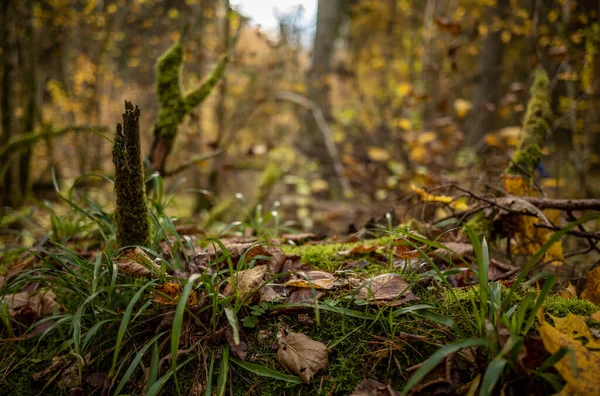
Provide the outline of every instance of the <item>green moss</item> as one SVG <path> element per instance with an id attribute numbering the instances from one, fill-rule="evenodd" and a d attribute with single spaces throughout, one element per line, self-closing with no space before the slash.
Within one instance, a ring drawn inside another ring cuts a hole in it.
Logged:
<path id="1" fill-rule="evenodd" d="M 542 156 L 541 150 L 544 145 L 547 135 L 550 129 L 552 114 L 550 103 L 549 88 L 549 79 L 546 71 L 542 68 L 537 68 L 533 73 L 533 83 L 530 89 L 530 98 L 528 102 L 527 109 L 523 123 L 520 142 L 518 149 L 506 170 L 506 174 L 516 175 L 520 175 L 528 179 L 533 175 L 538 164 Z"/>
<path id="2" fill-rule="evenodd" d="M 576 299 L 565 299 L 558 296 L 554 295 L 548 297 L 544 304 L 544 311 L 547 313 L 557 317 L 563 317 L 570 313 L 583 316 L 588 316 L 599 310 L 599 307 L 592 303 L 578 298 Z"/>
<path id="3" fill-rule="evenodd" d="M 116 197 L 116 208 L 115 217 L 117 240 L 118 246 L 145 245 L 150 237 L 150 223 L 148 214 L 140 143 L 139 122 L 140 110 L 126 100 L 125 105 L 126 109 L 123 115 L 123 127 L 118 123 L 113 145 L 113 163 L 115 167 L 115 176 L 114 185 Z"/>

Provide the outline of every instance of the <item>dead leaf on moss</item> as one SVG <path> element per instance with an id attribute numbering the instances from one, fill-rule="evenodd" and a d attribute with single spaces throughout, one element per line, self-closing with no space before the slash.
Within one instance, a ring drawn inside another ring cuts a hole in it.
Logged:
<path id="1" fill-rule="evenodd" d="M 398 396 L 399 393 L 389 385 L 384 384 L 378 381 L 371 379 L 365 379 L 357 385 L 355 389 L 350 396 Z"/>
<path id="2" fill-rule="evenodd" d="M 554 328 L 573 339 L 580 339 L 582 338 L 586 341 L 585 346 L 588 348 L 593 348 L 600 349 L 600 343 L 592 333 L 586 323 L 586 319 L 585 317 L 569 313 L 566 317 L 560 318 L 549 315 L 551 317 L 555 324 Z"/>
<path id="3" fill-rule="evenodd" d="M 277 337 L 279 344 L 279 349 L 277 355 L 279 359 L 287 369 L 301 377 L 304 382 L 308 384 L 317 372 L 326 368 L 328 360 L 328 352 L 327 348 L 323 343 L 316 341 L 301 333 L 287 332 L 284 326 L 278 330 Z"/>
<path id="4" fill-rule="evenodd" d="M 587 276 L 586 289 L 581 293 L 581 298 L 600 306 L 600 266 L 595 268 L 588 272 Z"/>
<path id="5" fill-rule="evenodd" d="M 567 287 L 564 289 L 559 291 L 559 296 L 565 299 L 573 299 L 577 298 L 577 291 L 575 286 L 569 281 Z"/>
<path id="6" fill-rule="evenodd" d="M 238 296 L 242 297 L 254 292 L 257 291 L 264 281 L 263 279 L 267 270 L 267 265 L 258 265 L 250 269 L 238 271 L 227 280 L 227 284 L 224 291 L 224 295 L 231 295 L 234 290 L 233 283 L 235 283 L 235 290 Z"/>
<path id="7" fill-rule="evenodd" d="M 540 323 L 539 332 L 547 351 L 554 354 L 562 348 L 569 348 L 571 352 L 566 354 L 561 360 L 557 362 L 554 366 L 563 377 L 567 383 L 558 395 L 573 395 L 578 396 L 600 394 L 600 376 L 597 375 L 597 370 L 600 365 L 600 352 L 587 349 L 579 339 L 572 338 L 574 334 L 578 334 L 581 330 L 581 321 L 585 322 L 585 318 L 574 320 L 572 316 L 570 320 L 566 318 L 557 322 L 557 328 L 553 327 L 544 320 L 544 315 L 541 310 L 538 314 L 538 319 Z"/>
<path id="8" fill-rule="evenodd" d="M 158 278 L 161 271 L 161 267 L 153 262 L 150 258 L 139 246 L 134 249 L 130 249 L 123 253 L 116 259 L 118 267 L 122 272 L 135 276 L 138 276 L 150 278 Z"/>
<path id="9" fill-rule="evenodd" d="M 161 305 L 177 305 L 179 300 L 180 295 L 183 289 L 183 285 L 179 283 L 171 282 L 166 283 L 155 287 L 153 292 L 154 296 L 154 301 Z M 188 306 L 198 306 L 200 303 L 196 291 L 192 290 L 188 297 Z"/>
<path id="10" fill-rule="evenodd" d="M 401 277 L 396 274 L 382 274 L 371 279 L 363 283 L 357 295 L 358 298 L 376 304 L 381 305 L 398 306 L 410 301 L 418 300 L 418 297 L 413 294 L 407 282 Z"/>
<path id="11" fill-rule="evenodd" d="M 307 271 L 299 272 L 295 273 L 291 279 L 285 283 L 285 286 L 291 287 L 308 288 L 324 289 L 327 290 L 332 289 L 334 285 L 335 276 L 329 272 L 323 271 L 314 270 L 312 271 Z"/>
<path id="12" fill-rule="evenodd" d="M 600 322 L 600 311 L 598 311 L 596 312 L 590 316 L 590 320 L 591 319 L 596 322 Z"/>

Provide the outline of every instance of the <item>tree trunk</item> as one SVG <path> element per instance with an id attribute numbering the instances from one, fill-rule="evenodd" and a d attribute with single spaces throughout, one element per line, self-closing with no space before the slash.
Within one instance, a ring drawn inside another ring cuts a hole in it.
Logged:
<path id="1" fill-rule="evenodd" d="M 23 123 L 23 133 L 27 134 L 34 131 L 36 121 L 38 117 L 37 90 L 38 80 L 36 55 L 37 49 L 33 25 L 33 6 L 32 1 L 23 1 L 20 5 L 20 11 L 19 20 L 22 21 L 23 31 L 22 39 L 20 40 L 19 51 L 21 55 L 19 58 L 22 63 L 20 67 L 24 84 L 25 97 L 26 97 L 25 113 Z M 19 161 L 20 194 L 24 200 L 28 196 L 30 189 L 31 165 L 31 157 L 32 149 L 30 148 L 21 154 Z"/>
<path id="2" fill-rule="evenodd" d="M 489 32 L 484 41 L 483 48 L 480 52 L 479 57 L 478 83 L 475 88 L 473 103 L 473 107 L 467 125 L 467 144 L 474 147 L 494 126 L 494 121 L 498 102 L 500 98 L 500 81 L 502 68 L 504 44 L 501 39 L 501 30 L 493 32 Z M 498 0 L 495 7 L 488 7 L 486 11 L 485 22 L 490 30 L 495 19 L 505 20 L 508 4 L 508 0 Z"/>
<path id="3" fill-rule="evenodd" d="M 15 52 L 15 38 L 13 34 L 14 28 L 14 4 L 12 0 L 4 0 L 0 2 L 0 36 L 2 51 L 2 75 L 1 88 L 2 92 L 0 105 L 2 114 L 1 122 L 2 128 L 2 134 L 0 137 L 0 145 L 4 146 L 8 141 L 15 134 L 13 129 L 14 125 L 13 117 L 15 108 L 15 105 L 13 101 L 15 92 L 14 87 L 15 75 L 14 77 Z M 2 184 L 2 193 L 0 206 L 18 207 L 21 203 L 20 190 L 18 183 L 18 169 L 11 165 L 3 177 Z"/>
<path id="4" fill-rule="evenodd" d="M 326 81 L 326 77 L 331 70 L 331 60 L 335 41 L 338 36 L 343 8 L 343 0 L 319 0 L 317 14 L 317 23 L 311 68 L 308 74 L 309 90 L 309 95 L 327 117 L 331 116 L 331 105 L 329 95 L 329 87 Z M 309 154 L 321 164 L 323 177 L 330 183 L 332 197 L 340 194 L 341 184 L 335 169 L 334 162 L 326 149 L 324 138 L 311 114 L 307 113 L 305 117 L 304 131 L 300 144 L 302 151 Z"/>

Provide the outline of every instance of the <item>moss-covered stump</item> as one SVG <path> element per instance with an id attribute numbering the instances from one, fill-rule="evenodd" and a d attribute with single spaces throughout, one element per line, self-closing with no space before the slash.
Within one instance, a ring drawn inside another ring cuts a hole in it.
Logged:
<path id="1" fill-rule="evenodd" d="M 530 89 L 530 98 L 527 105 L 527 109 L 522 128 L 520 142 L 518 149 L 514 155 L 506 171 L 507 175 L 522 176 L 527 180 L 532 177 L 542 157 L 542 151 L 547 135 L 550 130 L 552 115 L 550 103 L 549 86 L 549 79 L 546 71 L 542 68 L 537 68 L 533 73 L 533 83 Z"/>
<path id="2" fill-rule="evenodd" d="M 153 129 L 154 137 L 149 157 L 151 168 L 163 175 L 165 171 L 166 159 L 172 148 L 177 135 L 179 126 L 183 121 L 186 115 L 204 101 L 224 75 L 228 59 L 228 55 L 223 56 L 212 73 L 200 87 L 184 96 L 181 81 L 181 75 L 184 51 L 183 45 L 179 41 L 165 52 L 157 64 L 157 83 L 156 91 L 160 107 L 158 117 Z"/>
<path id="3" fill-rule="evenodd" d="M 144 179 L 144 170 L 142 162 L 139 122 L 140 112 L 138 107 L 133 107 L 132 103 L 126 101 L 123 117 L 123 125 L 118 124 L 113 145 L 113 162 L 115 166 L 115 176 L 114 185 L 116 197 L 116 208 L 115 217 L 117 241 L 118 246 L 145 245 L 150 237 L 150 228 L 146 198 Z"/>

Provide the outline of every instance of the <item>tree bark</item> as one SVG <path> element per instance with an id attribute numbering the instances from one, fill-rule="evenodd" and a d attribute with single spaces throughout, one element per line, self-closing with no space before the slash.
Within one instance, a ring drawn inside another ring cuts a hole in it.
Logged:
<path id="1" fill-rule="evenodd" d="M 329 95 L 329 87 L 326 81 L 326 77 L 331 70 L 331 60 L 335 42 L 338 36 L 343 8 L 343 0 L 319 0 L 317 14 L 317 23 L 311 68 L 308 74 L 309 90 L 309 96 L 320 108 L 327 118 L 331 115 L 331 105 Z M 323 176 L 330 184 L 332 196 L 340 195 L 341 189 L 341 183 L 335 172 L 334 160 L 325 149 L 324 139 L 311 114 L 306 114 L 304 125 L 305 129 L 300 142 L 300 148 L 320 163 Z"/>
<path id="2" fill-rule="evenodd" d="M 1 122 L 2 128 L 2 134 L 0 137 L 0 145 L 4 147 L 14 134 L 14 122 L 13 118 L 15 107 L 14 100 L 14 82 L 15 78 L 14 73 L 15 58 L 14 15 L 14 4 L 13 0 L 4 0 L 0 2 L 0 36 L 2 51 L 2 72 L 1 88 L 2 92 L 0 106 L 2 114 Z M 11 165 L 3 175 L 2 184 L 2 194 L 0 202 L 0 207 L 6 206 L 13 207 L 19 206 L 21 201 L 20 194 L 20 188 L 18 185 L 18 169 Z"/>
<path id="3" fill-rule="evenodd" d="M 504 44 L 501 39 L 501 30 L 493 32 L 489 32 L 484 41 L 483 48 L 480 52 L 479 57 L 478 83 L 475 88 L 473 102 L 473 106 L 467 124 L 467 144 L 474 147 L 494 126 L 496 109 L 500 96 L 500 81 L 502 68 Z M 508 5 L 508 0 L 498 0 L 495 7 L 488 7 L 486 10 L 485 23 L 490 29 L 493 24 L 494 19 L 504 20 L 506 16 Z"/>

